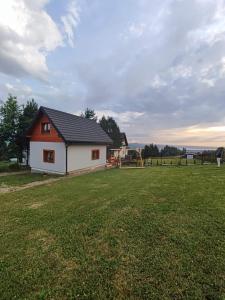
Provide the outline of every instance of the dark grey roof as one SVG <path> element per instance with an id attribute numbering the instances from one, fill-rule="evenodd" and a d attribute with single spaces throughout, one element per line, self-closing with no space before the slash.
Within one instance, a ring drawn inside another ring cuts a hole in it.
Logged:
<path id="1" fill-rule="evenodd" d="M 110 144 L 113 142 L 110 138 L 96 121 L 88 119 L 78 116 L 64 112 L 49 108 L 40 106 L 39 113 L 43 113 L 47 115 L 59 134 L 64 140 L 66 142 L 70 143 L 97 144 L 95 143 L 104 144 Z"/>

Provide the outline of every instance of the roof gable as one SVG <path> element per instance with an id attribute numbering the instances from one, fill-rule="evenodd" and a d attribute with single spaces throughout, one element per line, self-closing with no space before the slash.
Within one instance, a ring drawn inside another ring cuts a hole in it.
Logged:
<path id="1" fill-rule="evenodd" d="M 30 135 L 30 141 L 57 142 L 63 142 L 63 140 L 61 136 L 59 134 L 50 120 L 47 115 L 42 113 L 42 114 L 35 118 L 35 122 L 33 125 L 32 130 L 30 130 L 31 134 Z M 43 133 L 42 128 L 43 123 L 49 123 L 51 124 L 50 128 L 50 132 L 46 134 L 47 133 Z"/>

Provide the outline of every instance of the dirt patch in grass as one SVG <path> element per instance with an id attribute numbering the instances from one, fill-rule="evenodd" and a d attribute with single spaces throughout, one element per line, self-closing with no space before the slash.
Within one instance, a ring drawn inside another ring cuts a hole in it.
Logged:
<path id="1" fill-rule="evenodd" d="M 130 296 L 131 290 L 127 281 L 127 274 L 124 269 L 118 269 L 118 270 L 115 274 L 113 281 L 114 286 L 118 293 L 120 297 L 123 296 L 125 300 L 126 296 L 128 298 Z"/>
<path id="2" fill-rule="evenodd" d="M 0 193 L 6 193 L 10 192 L 19 191 L 43 185 L 51 186 L 52 184 L 53 183 L 62 179 L 64 178 L 62 177 L 57 177 L 59 178 L 55 178 L 40 180 L 36 181 L 21 185 L 22 186 L 12 186 L 10 187 L 5 185 L 1 185 L 0 188 Z"/>
<path id="3" fill-rule="evenodd" d="M 43 206 L 45 204 L 43 203 L 39 203 L 41 202 L 37 203 L 33 203 L 32 205 L 28 206 L 28 208 L 33 209 L 37 209 Z"/>
<path id="4" fill-rule="evenodd" d="M 12 191 L 12 188 L 10 187 L 1 185 L 0 189 L 0 193 L 6 193 Z"/>
<path id="5" fill-rule="evenodd" d="M 55 240 L 53 236 L 46 231 L 42 229 L 41 230 L 31 231 L 28 237 L 29 240 L 38 240 L 40 242 L 41 246 L 44 251 L 48 250 L 50 246 L 54 244 Z"/>

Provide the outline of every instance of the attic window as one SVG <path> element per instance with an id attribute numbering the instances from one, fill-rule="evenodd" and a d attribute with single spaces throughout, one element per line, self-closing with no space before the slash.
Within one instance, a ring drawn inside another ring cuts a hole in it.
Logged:
<path id="1" fill-rule="evenodd" d="M 42 123 L 41 126 L 41 132 L 45 134 L 46 133 L 50 133 L 50 129 L 51 129 L 50 123 Z"/>
<path id="2" fill-rule="evenodd" d="M 55 151 L 53 150 L 43 150 L 43 162 L 50 163 L 54 163 L 55 161 Z"/>
<path id="3" fill-rule="evenodd" d="M 98 160 L 100 157 L 100 151 L 98 150 L 92 150 L 92 160 Z"/>

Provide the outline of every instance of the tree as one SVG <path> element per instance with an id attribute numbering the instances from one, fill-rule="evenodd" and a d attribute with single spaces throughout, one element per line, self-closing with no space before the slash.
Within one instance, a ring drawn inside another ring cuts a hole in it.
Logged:
<path id="1" fill-rule="evenodd" d="M 0 135 L 2 147 L 1 145 L 1 151 L 8 151 L 5 153 L 1 153 L 0 156 L 2 156 L 6 158 L 18 157 L 19 149 L 18 144 L 17 146 L 16 141 L 19 125 L 19 121 L 21 114 L 21 109 L 17 102 L 17 98 L 11 95 L 10 94 L 6 102 L 1 105 L 0 110 Z"/>
<path id="2" fill-rule="evenodd" d="M 115 120 L 111 117 L 107 117 L 107 119 L 104 115 L 99 121 L 99 123 L 105 132 L 109 135 L 113 142 L 113 147 L 117 148 L 121 147 L 121 134 L 120 129 Z"/>
<path id="3" fill-rule="evenodd" d="M 31 101 L 27 101 L 27 103 L 26 104 L 22 106 L 22 112 L 20 115 L 19 119 L 19 123 L 17 137 L 17 144 L 19 147 L 19 160 L 22 161 L 23 152 L 26 148 L 27 149 L 28 144 L 27 143 L 26 132 L 31 125 L 32 122 L 38 110 L 38 104 L 32 99 Z"/>
<path id="4" fill-rule="evenodd" d="M 172 146 L 170 146 L 166 145 L 161 151 L 161 155 L 165 157 L 168 156 L 176 156 L 181 155 L 186 153 L 186 151 L 183 147 L 183 150 L 180 150 L 179 148 Z"/>
<path id="5" fill-rule="evenodd" d="M 6 143 L 1 136 L 0 134 L 0 160 L 6 160 L 8 159 L 7 150 L 7 145 Z"/>
<path id="6" fill-rule="evenodd" d="M 26 132 L 30 125 L 38 109 L 38 105 L 33 99 L 25 104 L 20 106 L 17 101 L 17 98 L 11 95 L 10 94 L 5 103 L 2 104 L 0 108 L 0 159 L 8 159 L 16 157 L 21 161 L 22 159 L 23 150 L 25 150 L 27 146 L 26 135 L 25 137 Z"/>
<path id="7" fill-rule="evenodd" d="M 81 113 L 81 117 L 94 120 L 97 121 L 97 117 L 95 111 L 91 109 L 87 108 L 86 109 L 84 112 L 85 113 Z"/>
<path id="8" fill-rule="evenodd" d="M 143 148 L 142 154 L 143 158 L 158 157 L 160 154 L 158 146 L 153 144 L 149 144 L 151 145 L 145 145 L 144 150 Z"/>

